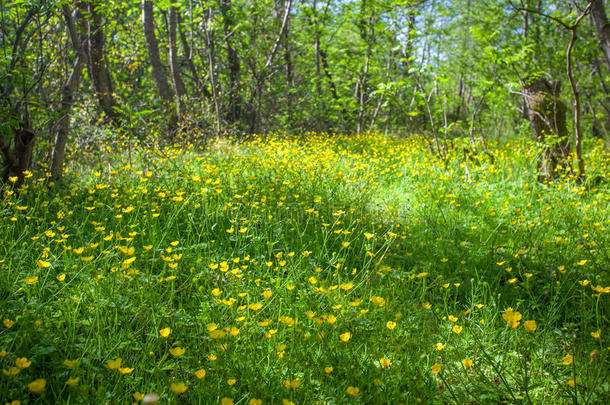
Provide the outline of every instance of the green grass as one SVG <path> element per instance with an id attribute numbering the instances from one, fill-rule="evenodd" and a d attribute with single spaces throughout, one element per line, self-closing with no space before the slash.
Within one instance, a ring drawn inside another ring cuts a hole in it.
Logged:
<path id="1" fill-rule="evenodd" d="M 537 184 L 535 171 L 537 151 L 531 143 L 521 141 L 489 146 L 496 163 L 484 157 L 468 164 L 469 182 L 457 148 L 451 151 L 447 167 L 429 155 L 422 139 L 401 140 L 372 134 L 352 137 L 308 134 L 301 137 L 270 135 L 242 143 L 216 142 L 205 153 L 190 147 L 155 152 L 137 148 L 95 154 L 96 168 L 78 163 L 92 159 L 83 152 L 73 154 L 66 183 L 53 186 L 42 171 L 33 174 L 19 193 L 8 193 L 0 206 L 0 351 L 0 401 L 28 403 L 124 403 L 138 400 L 138 393 L 157 393 L 163 403 L 251 403 L 348 403 L 603 403 L 610 400 L 608 341 L 610 276 L 610 198 L 608 178 L 610 160 L 600 144 L 589 145 L 586 159 L 590 181 L 586 189 L 564 174 L 551 184 Z M 523 315 L 514 329 L 509 326 L 508 307 Z M 522 325 L 534 319 L 537 329 L 529 333 Z M 37 392 L 35 379 L 45 379 L 44 391 Z M 178 347 L 186 350 L 178 357 L 169 351 Z M 182 384 L 186 391 L 179 395 L 172 391 Z"/>

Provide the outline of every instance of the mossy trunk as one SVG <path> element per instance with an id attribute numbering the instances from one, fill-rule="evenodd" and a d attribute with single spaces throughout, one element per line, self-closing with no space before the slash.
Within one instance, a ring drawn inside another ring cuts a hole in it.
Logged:
<path id="1" fill-rule="evenodd" d="M 2 185 L 11 184 L 17 190 L 23 183 L 25 176 L 24 172 L 30 169 L 32 158 L 33 148 L 35 141 L 35 133 L 29 129 L 19 129 L 15 133 L 11 149 L 11 144 L 10 140 L 0 139 L 0 147 L 4 160 L 4 165 L 0 179 L 0 198 L 3 194 Z M 12 177 L 17 177 L 16 182 L 8 179 Z"/>
<path id="2" fill-rule="evenodd" d="M 560 86 L 558 82 L 552 83 L 543 78 L 525 79 L 522 82 L 529 120 L 536 140 L 545 146 L 538 163 L 539 181 L 548 181 L 556 177 L 560 167 L 569 167 L 568 157 L 570 152 L 570 146 L 566 124 L 566 106 L 560 99 Z"/>

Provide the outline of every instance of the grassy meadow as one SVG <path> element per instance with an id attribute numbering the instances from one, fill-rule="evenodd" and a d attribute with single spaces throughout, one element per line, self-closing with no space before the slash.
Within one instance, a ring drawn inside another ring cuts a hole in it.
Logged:
<path id="1" fill-rule="evenodd" d="M 0 204 L 0 404 L 117 403 L 260 404 L 412 404 L 471 403 L 600 404 L 610 402 L 610 157 L 600 143 L 588 143 L 585 155 L 589 182 L 584 187 L 566 173 L 549 185 L 536 182 L 537 147 L 527 140 L 488 144 L 490 156 L 479 154 L 464 165 L 460 139 L 451 150 L 446 164 L 434 158 L 421 138 L 400 139 L 376 134 L 349 136 L 271 134 L 240 142 L 225 140 L 210 143 L 205 151 L 189 146 L 158 150 L 109 143 L 101 150 L 74 150 L 63 184 L 52 184 L 44 171 L 32 172 L 20 191 L 7 191 Z"/>

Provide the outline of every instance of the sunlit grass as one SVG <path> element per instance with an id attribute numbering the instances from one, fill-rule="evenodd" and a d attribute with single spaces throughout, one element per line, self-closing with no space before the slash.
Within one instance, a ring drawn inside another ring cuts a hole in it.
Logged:
<path id="1" fill-rule="evenodd" d="M 367 403 L 496 402 L 600 403 L 609 398 L 608 317 L 610 195 L 607 176 L 610 160 L 600 145 L 588 145 L 588 190 L 565 173 L 552 184 L 535 183 L 536 149 L 525 141 L 489 146 L 495 162 L 483 154 L 468 162 L 469 180 L 457 144 L 446 165 L 431 156 L 421 138 L 402 140 L 378 135 L 334 136 L 307 134 L 300 137 L 272 135 L 241 142 L 214 142 L 204 153 L 192 147 L 153 151 L 132 147 L 99 155 L 97 168 L 78 165 L 83 152 L 75 152 L 65 185 L 51 185 L 43 172 L 34 173 L 19 193 L 8 193 L 1 204 L 0 287 L 0 400 L 13 401 L 126 403 L 154 392 L 163 402 L 181 400 L 186 403 Z"/>

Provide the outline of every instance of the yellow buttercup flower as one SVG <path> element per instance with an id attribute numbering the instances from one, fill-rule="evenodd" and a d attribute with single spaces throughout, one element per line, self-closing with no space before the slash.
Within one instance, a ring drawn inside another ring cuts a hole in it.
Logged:
<path id="1" fill-rule="evenodd" d="M 168 338 L 171 332 L 171 329 L 168 327 L 167 327 L 160 330 L 159 333 L 163 338 Z"/>
<path id="2" fill-rule="evenodd" d="M 63 362 L 64 365 L 70 369 L 74 368 L 78 363 L 78 360 L 73 360 L 65 359 Z"/>
<path id="3" fill-rule="evenodd" d="M 385 368 L 389 367 L 390 366 L 391 360 L 387 358 L 381 358 L 379 361 L 382 367 Z"/>
<path id="4" fill-rule="evenodd" d="M 565 365 L 571 365 L 573 362 L 573 355 L 571 354 L 567 354 L 563 357 L 562 358 L 562 364 Z"/>
<path id="5" fill-rule="evenodd" d="M 34 276 L 32 277 L 26 277 L 24 280 L 24 282 L 28 285 L 33 285 L 37 283 L 39 278 L 38 276 Z"/>
<path id="6" fill-rule="evenodd" d="M 80 377 L 75 377 L 73 378 L 69 378 L 65 383 L 65 385 L 67 385 L 71 387 L 77 386 L 80 379 Z"/>
<path id="7" fill-rule="evenodd" d="M 292 380 L 288 379 L 284 381 L 284 385 L 286 389 L 294 389 L 299 388 L 300 384 L 300 379 L 297 378 L 297 379 Z"/>
<path id="8" fill-rule="evenodd" d="M 526 320 L 528 321 L 524 321 L 523 326 L 527 332 L 533 332 L 537 329 L 537 325 L 535 320 Z"/>
<path id="9" fill-rule="evenodd" d="M 30 367 L 31 363 L 26 357 L 21 357 L 23 358 L 17 358 L 15 362 L 16 366 L 20 369 L 24 369 Z"/>
<path id="10" fill-rule="evenodd" d="M 512 308 L 510 307 L 505 310 L 505 311 L 502 316 L 505 321 L 507 322 L 508 326 L 514 329 L 518 327 L 519 326 L 522 315 L 520 312 L 514 312 Z"/>
<path id="11" fill-rule="evenodd" d="M 473 362 L 473 360 L 469 359 L 463 359 L 462 362 L 465 368 L 470 368 L 472 366 Z"/>
<path id="12" fill-rule="evenodd" d="M 180 395 L 184 393 L 188 388 L 184 382 L 181 382 L 177 383 L 171 383 L 170 387 L 171 391 L 175 393 L 176 395 Z"/>
<path id="13" fill-rule="evenodd" d="M 437 351 L 442 351 L 446 346 L 446 344 L 443 344 L 439 342 L 440 343 L 436 343 L 435 346 L 434 346 Z"/>
<path id="14" fill-rule="evenodd" d="M 197 378 L 201 380 L 202 379 L 206 376 L 206 370 L 204 369 L 200 369 L 196 371 L 194 373 L 196 377 Z"/>
<path id="15" fill-rule="evenodd" d="M 357 396 L 359 393 L 359 389 L 358 387 L 348 386 L 346 390 L 346 393 L 353 396 Z"/>
<path id="16" fill-rule="evenodd" d="M 176 348 L 172 348 L 169 350 L 171 354 L 175 357 L 179 357 L 183 355 L 184 354 L 186 350 L 184 348 L 180 347 L 174 347 Z"/>
<path id="17" fill-rule="evenodd" d="M 209 332 L 210 337 L 214 339 L 220 339 L 226 336 L 226 332 L 224 330 L 216 329 Z"/>
<path id="18" fill-rule="evenodd" d="M 51 263 L 40 259 L 37 262 L 37 266 L 40 268 L 45 269 L 50 267 Z"/>
<path id="19" fill-rule="evenodd" d="M 16 375 L 20 373 L 21 371 L 21 369 L 17 367 L 10 367 L 8 370 L 4 369 L 2 371 L 5 376 L 11 377 Z"/>
<path id="20" fill-rule="evenodd" d="M 438 363 L 436 363 L 432 365 L 431 368 L 430 367 L 432 373 L 436 374 L 440 373 L 440 372 L 442 368 L 440 364 Z"/>
<path id="21" fill-rule="evenodd" d="M 126 374 L 131 374 L 129 373 L 133 372 L 134 368 L 129 368 L 127 367 L 123 368 L 121 367 L 117 369 L 121 374 L 125 375 Z"/>
<path id="22" fill-rule="evenodd" d="M 386 326 L 389 330 L 393 330 L 396 326 L 396 322 L 390 321 L 389 320 L 386 324 Z"/>
<path id="23" fill-rule="evenodd" d="M 33 393 L 39 395 L 43 393 L 45 389 L 46 385 L 46 380 L 41 378 L 34 380 L 26 385 L 28 386 L 28 390 Z"/>
<path id="24" fill-rule="evenodd" d="M 349 332 L 345 332 L 339 336 L 340 338 L 343 342 L 347 342 L 349 341 L 351 337 L 351 333 Z"/>
<path id="25" fill-rule="evenodd" d="M 108 360 L 107 363 L 107 367 L 111 370 L 118 370 L 121 365 L 122 361 L 122 357 L 121 359 L 120 357 L 113 360 Z"/>

